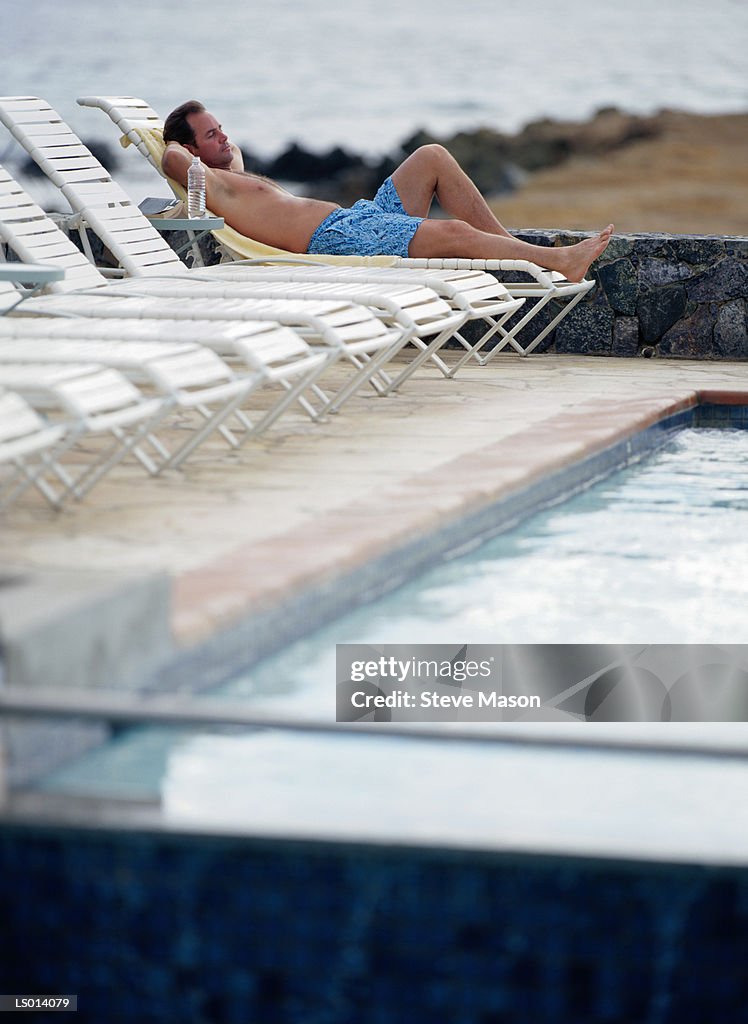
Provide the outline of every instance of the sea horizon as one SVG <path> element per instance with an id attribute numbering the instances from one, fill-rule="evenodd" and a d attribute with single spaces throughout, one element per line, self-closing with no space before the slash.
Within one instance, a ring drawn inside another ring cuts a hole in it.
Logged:
<path id="1" fill-rule="evenodd" d="M 267 158 L 294 142 L 316 152 L 339 146 L 371 157 L 390 151 L 419 129 L 441 136 L 483 127 L 510 134 L 539 119 L 584 121 L 600 108 L 612 106 L 633 114 L 649 114 L 666 107 L 700 114 L 748 111 L 748 83 L 744 57 L 748 36 L 748 6 L 732 0 L 712 0 L 706 17 L 702 0 L 630 0 L 625 8 L 603 7 L 588 0 L 567 0 L 563 8 L 542 2 L 530 8 L 504 7 L 489 0 L 465 0 L 457 14 L 447 0 L 349 0 L 343 9 L 333 0 L 318 0 L 312 9 L 301 0 L 274 0 L 273 7 L 235 6 L 231 0 L 130 1 L 126 18 L 111 19 L 97 0 L 5 0 L 3 32 L 6 52 L 0 77 L 1 94 L 42 96 L 83 136 L 117 141 L 103 114 L 78 107 L 77 96 L 102 94 L 143 96 L 162 116 L 184 99 L 201 98 L 238 143 Z M 61 54 L 60 40 L 73 30 L 76 55 Z"/>

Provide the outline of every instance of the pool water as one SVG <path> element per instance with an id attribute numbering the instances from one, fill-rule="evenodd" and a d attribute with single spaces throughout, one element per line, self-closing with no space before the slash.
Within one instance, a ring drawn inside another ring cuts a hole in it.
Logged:
<path id="1" fill-rule="evenodd" d="M 169 824 L 247 829 L 258 834 L 470 845 L 679 859 L 748 860 L 743 811 L 748 784 L 748 760 L 653 756 L 612 750 L 550 749 L 381 736 L 305 735 L 286 730 L 178 732 L 160 727 L 132 729 L 40 782 L 43 791 L 155 801 Z M 537 514 L 516 529 L 434 569 L 412 583 L 303 640 L 224 685 L 222 695 L 283 714 L 335 720 L 335 643 L 613 643 L 740 644 L 748 641 L 745 610 L 748 596 L 748 430 L 688 429 L 639 465 L 610 477 L 571 501 Z M 678 734 L 686 744 L 709 736 L 748 750 L 746 723 L 640 723 L 627 725 L 635 739 Z M 559 729 L 598 728 L 567 721 Z"/>

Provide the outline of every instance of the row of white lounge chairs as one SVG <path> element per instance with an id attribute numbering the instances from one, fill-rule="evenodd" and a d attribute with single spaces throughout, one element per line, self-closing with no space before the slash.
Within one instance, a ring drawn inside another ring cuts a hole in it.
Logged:
<path id="1" fill-rule="evenodd" d="M 482 364 L 507 345 L 526 355 L 593 284 L 590 280 L 574 284 L 524 261 L 408 260 L 391 257 L 315 262 L 270 250 L 227 229 L 217 233 L 228 263 L 190 270 L 54 110 L 37 97 L 0 97 L 0 120 L 59 189 L 72 209 L 67 229 L 82 232 L 82 251 L 0 166 L 0 241 L 17 262 L 6 264 L 0 286 L 0 436 L 0 507 L 34 487 L 55 507 L 80 496 L 125 456 L 134 456 L 150 474 L 180 466 L 204 440 L 218 432 L 231 447 L 266 431 L 291 407 L 300 407 L 314 420 L 337 410 L 362 387 L 370 386 L 383 395 L 397 390 L 427 361 L 451 378 L 470 360 Z M 141 99 L 105 97 L 78 102 L 103 107 L 157 169 L 161 122 Z M 30 296 L 12 276 L 26 264 L 60 268 L 65 276 Z M 113 444 L 72 472 L 69 450 L 90 434 L 107 434 Z M 97 234 L 126 276 L 113 281 L 94 266 L 87 231 Z M 196 426 L 176 446 L 167 446 L 162 431 L 176 411 L 197 410 Z M 523 346 L 518 338 L 553 297 L 567 300 L 555 316 Z M 330 391 L 328 368 L 343 361 L 351 370 Z M 465 324 L 480 324 L 477 340 L 468 340 Z M 523 279 L 499 283 L 495 271 Z M 448 355 L 443 348 L 450 339 L 460 347 Z M 252 400 L 261 390 L 264 399 L 258 412 Z"/>

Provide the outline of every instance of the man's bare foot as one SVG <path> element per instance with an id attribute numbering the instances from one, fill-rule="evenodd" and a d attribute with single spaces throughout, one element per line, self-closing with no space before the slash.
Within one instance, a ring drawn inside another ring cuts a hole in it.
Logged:
<path id="1" fill-rule="evenodd" d="M 570 246 L 557 250 L 558 256 L 558 266 L 551 268 L 559 270 L 569 281 L 577 282 L 582 280 L 590 266 L 602 253 L 609 243 L 615 226 L 610 224 L 596 236 Z"/>

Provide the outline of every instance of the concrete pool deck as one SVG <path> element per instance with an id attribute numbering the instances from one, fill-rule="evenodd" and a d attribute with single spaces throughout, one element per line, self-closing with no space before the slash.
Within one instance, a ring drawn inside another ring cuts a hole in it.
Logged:
<path id="1" fill-rule="evenodd" d="M 503 353 L 484 368 L 465 369 L 455 382 L 423 371 L 398 394 L 386 399 L 363 393 L 323 425 L 289 417 L 265 438 L 233 452 L 213 439 L 195 454 L 182 471 L 149 480 L 136 465 L 121 465 L 81 503 L 58 514 L 26 501 L 5 513 L 0 539 L 0 632 L 5 650 L 7 683 L 84 686 L 133 680 L 155 661 L 195 648 L 254 615 L 281 615 L 291 596 L 325 586 L 412 539 L 472 513 L 695 402 L 699 394 L 748 405 L 748 365 L 740 362 L 673 361 L 546 355 L 525 359 Z"/>

